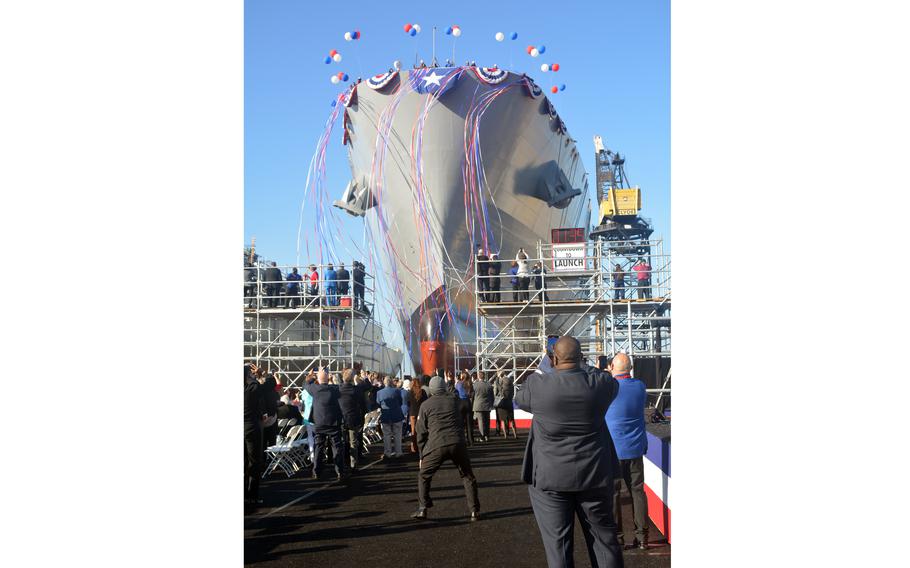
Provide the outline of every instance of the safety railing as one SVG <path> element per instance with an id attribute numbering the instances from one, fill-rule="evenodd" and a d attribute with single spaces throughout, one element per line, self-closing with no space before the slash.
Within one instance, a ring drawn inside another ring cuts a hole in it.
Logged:
<path id="1" fill-rule="evenodd" d="M 553 245 L 541 243 L 518 259 L 478 261 L 473 275 L 476 313 L 475 369 L 482 372 L 506 370 L 518 375 L 534 371 L 545 356 L 548 336 L 568 334 L 578 339 L 592 363 L 598 356 L 610 356 L 621 351 L 633 357 L 665 358 L 670 356 L 669 316 L 671 293 L 671 258 L 664 253 L 661 240 L 605 241 Z M 501 263 L 499 272 L 495 271 L 497 261 Z M 488 274 L 492 262 L 494 274 Z"/>

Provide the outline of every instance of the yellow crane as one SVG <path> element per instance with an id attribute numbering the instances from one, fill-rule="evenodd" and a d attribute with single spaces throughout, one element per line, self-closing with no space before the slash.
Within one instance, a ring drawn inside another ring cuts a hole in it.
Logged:
<path id="1" fill-rule="evenodd" d="M 641 209 L 641 192 L 639 186 L 629 187 L 624 171 L 624 158 L 605 147 L 601 136 L 594 136 L 594 140 L 596 164 L 596 179 L 600 217 L 600 223 L 604 223 L 606 219 L 617 217 L 636 217 Z"/>

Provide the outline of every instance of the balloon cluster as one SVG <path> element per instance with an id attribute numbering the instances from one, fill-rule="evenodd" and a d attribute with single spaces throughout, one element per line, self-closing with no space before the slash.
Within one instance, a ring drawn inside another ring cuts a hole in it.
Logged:
<path id="1" fill-rule="evenodd" d="M 445 33 L 447 34 L 445 35 L 451 35 L 455 37 L 460 37 L 461 33 L 462 33 L 460 27 L 456 25 L 454 25 L 447 28 Z"/>
<path id="2" fill-rule="evenodd" d="M 546 72 L 550 71 L 557 72 L 559 71 L 560 67 L 561 66 L 557 63 L 551 64 L 547 64 L 545 63 L 540 66 L 541 71 Z"/>
<path id="3" fill-rule="evenodd" d="M 346 82 L 349 80 L 349 76 L 343 72 L 339 72 L 331 76 L 330 80 L 332 84 L 336 84 L 340 82 Z"/>
<path id="4" fill-rule="evenodd" d="M 412 24 L 408 23 L 404 25 L 404 31 L 412 37 L 417 35 L 421 30 L 420 24 Z M 460 30 L 459 33 L 460 36 Z"/>
<path id="5" fill-rule="evenodd" d="M 361 37 L 361 32 L 358 30 L 356 30 L 352 32 L 346 32 L 344 33 L 344 37 L 345 41 L 359 40 Z"/>
<path id="6" fill-rule="evenodd" d="M 533 46 L 529 45 L 526 49 L 527 53 L 533 57 L 537 57 L 541 54 L 545 53 L 546 49 L 546 46 L 542 45 L 538 47 Z"/>
<path id="7" fill-rule="evenodd" d="M 505 37 L 506 37 L 504 33 L 502 32 L 497 32 L 494 37 L 495 37 L 496 41 L 500 42 L 504 41 Z M 518 33 L 516 32 L 512 32 L 509 36 L 511 40 L 516 40 L 518 37 Z"/>
<path id="8" fill-rule="evenodd" d="M 550 88 L 551 92 L 555 94 L 559 91 L 563 91 L 567 88 L 565 84 L 561 84 L 559 87 L 555 86 L 555 85 Z"/>
<path id="9" fill-rule="evenodd" d="M 327 57 L 323 60 L 325 64 L 329 64 L 333 62 L 342 62 L 342 56 L 337 50 L 333 49 L 329 53 Z"/>

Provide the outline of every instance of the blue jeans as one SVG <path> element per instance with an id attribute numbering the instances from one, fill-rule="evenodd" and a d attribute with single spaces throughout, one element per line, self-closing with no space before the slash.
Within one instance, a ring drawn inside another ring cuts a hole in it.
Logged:
<path id="1" fill-rule="evenodd" d="M 337 286 L 333 286 L 329 285 L 331 286 L 326 286 L 326 291 L 327 305 L 334 306 L 338 304 L 337 290 Z"/>

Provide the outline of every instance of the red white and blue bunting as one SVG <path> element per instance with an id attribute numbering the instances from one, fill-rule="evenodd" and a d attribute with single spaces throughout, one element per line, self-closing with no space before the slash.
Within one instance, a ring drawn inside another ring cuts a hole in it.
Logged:
<path id="1" fill-rule="evenodd" d="M 526 94 L 531 97 L 536 98 L 542 94 L 542 90 L 528 77 L 524 78 L 523 86 Z"/>
<path id="2" fill-rule="evenodd" d="M 497 68 L 474 67 L 474 71 L 478 78 L 484 83 L 492 85 L 494 84 L 498 84 L 505 80 L 508 75 L 507 71 Z"/>
<path id="3" fill-rule="evenodd" d="M 391 83 L 398 75 L 398 71 L 394 71 L 376 75 L 367 79 L 366 83 L 371 89 L 376 90 L 382 89 Z"/>
<path id="4" fill-rule="evenodd" d="M 357 84 L 355 83 L 351 88 L 344 103 L 346 108 L 348 108 L 357 101 Z"/>

